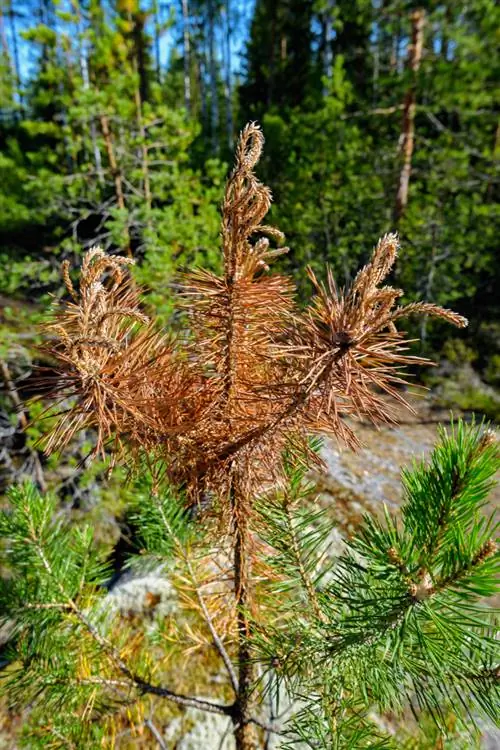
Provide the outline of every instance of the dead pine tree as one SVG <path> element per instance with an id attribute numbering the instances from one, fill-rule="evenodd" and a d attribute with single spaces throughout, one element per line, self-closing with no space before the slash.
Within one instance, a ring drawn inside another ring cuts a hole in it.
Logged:
<path id="1" fill-rule="evenodd" d="M 415 132 L 416 94 L 416 78 L 421 62 L 423 47 L 425 19 L 425 12 L 422 8 L 411 13 L 411 44 L 409 48 L 408 67 L 411 77 L 409 87 L 406 93 L 403 108 L 402 128 L 399 145 L 399 152 L 401 156 L 401 164 L 394 213 L 394 218 L 396 226 L 404 214 L 408 201 L 408 195 L 414 147 Z"/>
<path id="2" fill-rule="evenodd" d="M 308 443 L 311 433 L 329 434 L 354 449 L 359 441 L 346 416 L 375 423 L 396 423 L 395 402 L 410 408 L 401 391 L 404 365 L 427 365 L 429 360 L 409 355 L 404 332 L 397 330 L 400 319 L 412 314 L 434 315 L 462 328 L 465 318 L 427 302 L 398 306 L 401 290 L 382 285 L 397 258 L 397 236 L 389 233 L 377 243 L 370 262 L 358 274 L 349 288 L 338 288 L 330 269 L 323 284 L 309 271 L 314 296 L 304 311 L 297 306 L 292 279 L 269 269 L 274 259 L 286 252 L 281 231 L 263 223 L 271 203 L 271 194 L 253 172 L 263 150 L 263 134 L 253 122 L 245 127 L 238 142 L 234 169 L 227 183 L 222 209 L 222 274 L 197 269 L 184 278 L 182 304 L 190 319 L 185 334 L 177 341 L 156 331 L 140 308 L 139 292 L 126 273 L 131 260 L 106 255 L 97 248 L 88 253 L 82 265 L 79 289 L 74 288 L 65 266 L 64 275 L 71 302 L 61 302 L 48 326 L 52 340 L 50 351 L 61 367 L 53 392 L 58 399 L 73 398 L 73 405 L 60 416 L 48 438 L 47 449 L 61 449 L 81 428 L 97 428 L 96 453 L 113 452 L 118 459 L 146 457 L 157 480 L 183 487 L 187 504 L 199 506 L 201 518 L 207 496 L 213 499 L 210 510 L 217 545 L 225 549 L 230 565 L 232 611 L 225 633 L 218 632 L 208 608 L 199 595 L 200 606 L 215 645 L 228 674 L 234 700 L 226 704 L 181 696 L 169 689 L 152 685 L 138 675 L 101 639 L 98 645 L 108 651 L 114 667 L 132 688 L 232 718 L 237 750 L 251 750 L 258 746 L 258 733 L 267 728 L 258 717 L 258 692 L 252 646 L 254 624 L 259 620 L 256 571 L 264 556 L 257 531 L 256 504 L 268 488 L 287 485 L 285 455 L 300 456 L 303 463 L 319 461 Z"/>

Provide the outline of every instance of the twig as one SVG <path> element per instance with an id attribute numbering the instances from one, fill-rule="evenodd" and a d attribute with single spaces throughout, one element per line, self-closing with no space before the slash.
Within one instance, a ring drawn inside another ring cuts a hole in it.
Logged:
<path id="1" fill-rule="evenodd" d="M 158 730 L 152 720 L 148 718 L 144 723 L 144 724 L 151 732 L 155 738 L 158 743 L 160 750 L 168 750 L 167 746 L 165 743 L 163 738 Z"/>
<path id="2" fill-rule="evenodd" d="M 29 423 L 24 407 L 23 403 L 12 380 L 8 366 L 4 360 L 0 359 L 0 372 L 10 398 L 16 410 L 18 417 L 19 425 L 24 431 Z M 28 449 L 33 459 L 33 464 L 36 481 L 42 493 L 47 491 L 47 487 L 41 463 L 37 452 L 30 448 Z"/>
<path id="3" fill-rule="evenodd" d="M 310 603 L 318 620 L 325 622 L 327 618 L 321 610 L 317 598 L 315 589 L 305 568 L 300 549 L 293 522 L 293 518 L 290 509 L 290 502 L 288 498 L 285 498 L 284 506 L 284 510 L 287 521 L 288 528 L 292 544 L 292 548 L 301 579 L 305 589 Z"/>
<path id="4" fill-rule="evenodd" d="M 214 644 L 218 651 L 223 661 L 229 676 L 231 684 L 235 693 L 238 694 L 238 681 L 235 670 L 228 653 L 221 639 L 216 630 L 212 619 L 198 585 L 192 565 L 186 552 L 179 540 L 174 533 L 164 513 L 160 503 L 156 503 L 166 530 L 170 536 L 172 536 L 179 552 L 187 568 L 193 584 L 199 604 L 212 637 Z"/>
<path id="5" fill-rule="evenodd" d="M 225 715 L 232 715 L 232 706 L 214 703 L 206 700 L 177 693 L 161 686 L 152 685 L 134 673 L 123 660 L 115 648 L 96 628 L 79 608 L 70 595 L 65 591 L 64 587 L 55 575 L 33 528 L 31 528 L 31 537 L 38 555 L 47 572 L 55 582 L 61 593 L 67 601 L 69 606 L 76 617 L 96 642 L 114 663 L 117 668 L 143 693 L 157 695 L 165 698 L 176 704 L 199 709 L 207 712 Z"/>
<path id="6" fill-rule="evenodd" d="M 235 693 L 238 694 L 238 679 L 234 667 L 221 639 L 216 630 L 214 624 L 203 597 L 194 577 L 194 572 L 190 561 L 186 557 L 186 563 L 195 588 L 196 593 L 199 604 L 213 639 L 214 644 L 218 651 L 223 661 L 229 676 L 231 684 Z"/>

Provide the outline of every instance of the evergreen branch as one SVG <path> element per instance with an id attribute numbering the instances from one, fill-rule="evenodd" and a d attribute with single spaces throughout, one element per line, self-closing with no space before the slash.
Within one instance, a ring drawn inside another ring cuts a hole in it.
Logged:
<path id="1" fill-rule="evenodd" d="M 216 630 L 212 619 L 198 585 L 192 564 L 188 554 L 175 532 L 166 515 L 163 505 L 157 496 L 153 494 L 152 499 L 158 511 L 167 534 L 173 538 L 176 548 L 188 571 L 193 585 L 198 602 L 212 637 L 215 646 L 221 657 L 227 671 L 234 692 L 238 695 L 238 679 L 234 667 L 227 651 L 221 639 Z"/>
<path id="2" fill-rule="evenodd" d="M 237 694 L 239 689 L 238 680 L 233 664 L 223 643 L 215 628 L 213 621 L 197 583 L 192 565 L 189 559 L 185 557 L 185 561 L 194 587 L 197 599 L 210 632 L 215 646 L 219 653 L 223 661 L 229 676 L 233 691 Z"/>
<path id="3" fill-rule="evenodd" d="M 287 527 L 292 546 L 293 553 L 296 561 L 298 571 L 308 597 L 309 601 L 318 620 L 325 621 L 325 616 L 320 608 L 315 589 L 305 568 L 302 558 L 300 546 L 296 535 L 293 521 L 293 517 L 290 510 L 290 505 L 285 495 L 285 500 L 283 506 L 284 511 L 287 522 Z"/>
<path id="4" fill-rule="evenodd" d="M 172 691 L 165 687 L 153 685 L 136 674 L 131 670 L 110 641 L 104 637 L 78 606 L 71 596 L 67 593 L 62 583 L 55 574 L 49 561 L 46 556 L 41 543 L 33 526 L 30 527 L 31 540 L 38 556 L 49 577 L 54 581 L 61 594 L 67 601 L 67 606 L 93 639 L 121 672 L 143 693 L 161 696 L 176 704 L 200 709 L 212 713 L 231 715 L 232 706 L 225 706 L 202 699 L 188 696 Z"/>
<path id="5" fill-rule="evenodd" d="M 151 719 L 147 719 L 144 724 L 150 730 L 154 737 L 157 743 L 160 750 L 168 750 L 168 749 L 161 734 Z"/>

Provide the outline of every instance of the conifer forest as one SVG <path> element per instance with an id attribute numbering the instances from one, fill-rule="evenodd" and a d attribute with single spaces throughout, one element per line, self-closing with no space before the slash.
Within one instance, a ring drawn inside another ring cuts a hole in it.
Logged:
<path id="1" fill-rule="evenodd" d="M 499 555 L 498 550 L 500 370 L 499 156 L 500 9 L 489 0 L 0 0 L 0 750 L 493 750 L 500 747 Z"/>

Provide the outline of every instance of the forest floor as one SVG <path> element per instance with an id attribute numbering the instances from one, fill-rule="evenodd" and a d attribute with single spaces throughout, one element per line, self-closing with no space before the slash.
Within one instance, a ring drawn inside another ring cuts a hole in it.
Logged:
<path id="1" fill-rule="evenodd" d="M 415 412 L 414 414 L 402 409 L 398 413 L 399 424 L 394 426 L 382 426 L 378 428 L 365 424 L 353 425 L 362 445 L 356 452 L 340 446 L 333 439 L 326 440 L 322 453 L 326 469 L 313 475 L 325 506 L 331 498 L 333 516 L 338 514 L 341 525 L 350 530 L 355 527 L 364 511 L 379 512 L 385 503 L 392 512 L 401 504 L 401 469 L 429 456 L 438 439 L 438 425 L 449 429 L 453 420 L 450 411 L 436 405 L 432 393 L 423 395 L 409 394 L 408 399 Z M 500 483 L 492 491 L 489 504 L 491 509 L 500 507 Z M 455 422 L 461 416 L 468 421 L 473 417 L 453 410 Z"/>

